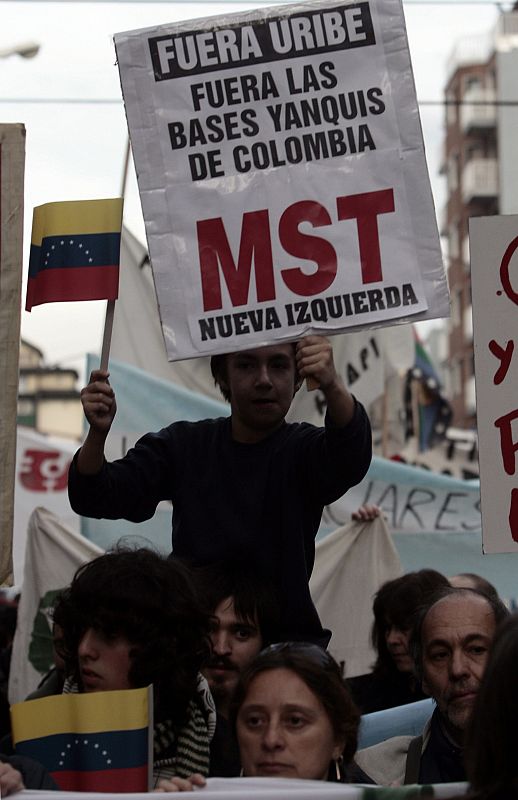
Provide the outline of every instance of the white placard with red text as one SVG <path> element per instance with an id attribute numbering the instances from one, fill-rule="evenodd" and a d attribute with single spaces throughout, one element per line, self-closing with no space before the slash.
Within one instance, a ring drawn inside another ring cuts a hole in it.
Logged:
<path id="1" fill-rule="evenodd" d="M 170 360 L 245 348 L 314 332 L 325 333 L 449 315 L 449 301 L 425 156 L 401 1 L 362 2 L 306 3 L 209 18 L 116 34 L 115 45 L 166 346 Z"/>
<path id="2" fill-rule="evenodd" d="M 469 223 L 475 360 L 475 370 L 479 450 L 483 549 L 485 553 L 518 552 L 518 476 L 516 452 L 518 448 L 518 346 L 518 279 L 518 215 L 471 218 Z"/>

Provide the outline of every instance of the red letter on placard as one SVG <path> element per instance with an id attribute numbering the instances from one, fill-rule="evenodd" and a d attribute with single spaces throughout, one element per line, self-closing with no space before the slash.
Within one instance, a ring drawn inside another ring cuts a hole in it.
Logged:
<path id="1" fill-rule="evenodd" d="M 514 238 L 507 248 L 501 262 L 500 271 L 500 277 L 503 288 L 508 298 L 514 303 L 518 305 L 518 293 L 514 291 L 513 286 L 512 288 L 509 273 L 509 264 L 514 253 L 518 247 L 518 237 Z"/>
<path id="2" fill-rule="evenodd" d="M 495 385 L 499 385 L 504 379 L 510 366 L 514 349 L 514 340 L 509 340 L 504 350 L 495 340 L 491 340 L 488 345 L 490 352 L 500 361 L 500 365 L 495 373 L 493 380 Z"/>
<path id="3" fill-rule="evenodd" d="M 336 253 L 332 245 L 327 241 L 321 238 L 300 232 L 298 227 L 301 222 L 309 222 L 314 227 L 318 227 L 331 225 L 332 221 L 328 212 L 320 203 L 313 201 L 300 201 L 289 206 L 282 215 L 279 224 L 279 236 L 281 244 L 286 251 L 295 257 L 314 261 L 317 265 L 317 270 L 307 275 L 298 267 L 288 268 L 281 271 L 282 276 L 288 288 L 297 295 L 306 296 L 314 295 L 324 291 L 333 283 L 337 270 L 337 262 Z"/>
<path id="4" fill-rule="evenodd" d="M 252 262 L 254 260 L 257 297 L 258 302 L 275 300 L 275 288 L 268 210 L 244 213 L 243 217 L 237 267 L 234 260 L 221 217 L 197 221 L 198 244 L 204 311 L 220 310 L 222 306 L 221 288 L 219 266 L 223 274 L 230 298 L 233 306 L 245 305 L 248 301 Z"/>
<path id="5" fill-rule="evenodd" d="M 357 219 L 357 224 L 363 284 L 382 281 L 383 277 L 382 270 L 377 218 L 379 214 L 391 213 L 395 210 L 393 189 L 386 189 L 373 192 L 341 197 L 337 198 L 337 208 L 339 220 L 352 219 Z"/>
<path id="6" fill-rule="evenodd" d="M 500 433 L 501 450 L 504 468 L 508 475 L 513 475 L 515 472 L 515 457 L 514 455 L 518 448 L 518 444 L 514 443 L 512 437 L 511 423 L 518 418 L 518 410 L 514 410 L 508 414 L 501 417 L 495 421 L 494 425 L 499 429 Z"/>
<path id="7" fill-rule="evenodd" d="M 514 541 L 518 542 L 518 489 L 512 489 L 511 494 L 511 500 L 509 516 L 509 524 L 512 537 Z"/>

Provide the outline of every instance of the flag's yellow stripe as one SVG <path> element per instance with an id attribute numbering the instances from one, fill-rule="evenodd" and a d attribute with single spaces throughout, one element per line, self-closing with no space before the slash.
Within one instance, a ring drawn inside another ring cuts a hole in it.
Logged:
<path id="1" fill-rule="evenodd" d="M 14 742 L 69 732 L 82 734 L 113 730 L 131 730 L 147 727 L 149 720 L 148 706 L 152 701 L 149 687 L 143 689 L 77 694 L 61 694 L 15 704 L 11 707 L 11 717 Z"/>
<path id="2" fill-rule="evenodd" d="M 45 236 L 55 236 L 76 234 L 103 233 L 121 232 L 122 223 L 122 214 L 123 202 L 122 198 L 113 198 L 84 201 L 73 201 L 48 203 L 34 208 L 32 234 L 31 240 L 32 244 L 39 246 Z"/>

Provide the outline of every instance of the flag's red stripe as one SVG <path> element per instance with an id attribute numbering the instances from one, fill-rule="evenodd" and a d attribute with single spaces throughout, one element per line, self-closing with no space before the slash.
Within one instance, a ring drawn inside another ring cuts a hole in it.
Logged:
<path id="1" fill-rule="evenodd" d="M 130 768 L 94 771 L 55 771 L 50 774 L 62 791 L 123 792 L 148 792 L 148 771 L 147 766 Z"/>
<path id="2" fill-rule="evenodd" d="M 39 272 L 36 278 L 29 278 L 27 288 L 26 310 L 30 310 L 32 306 L 48 302 L 57 302 L 104 299 L 113 300 L 118 297 L 118 287 L 119 269 L 117 265 L 68 269 L 50 269 Z"/>

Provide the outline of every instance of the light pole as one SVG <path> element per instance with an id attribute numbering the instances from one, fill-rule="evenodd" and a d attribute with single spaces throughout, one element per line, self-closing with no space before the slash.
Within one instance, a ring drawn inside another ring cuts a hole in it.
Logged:
<path id="1" fill-rule="evenodd" d="M 7 58 L 13 55 L 18 55 L 24 58 L 33 58 L 38 54 L 40 47 L 39 43 L 31 42 L 25 42 L 23 43 L 6 48 L 0 49 L 0 58 Z"/>

